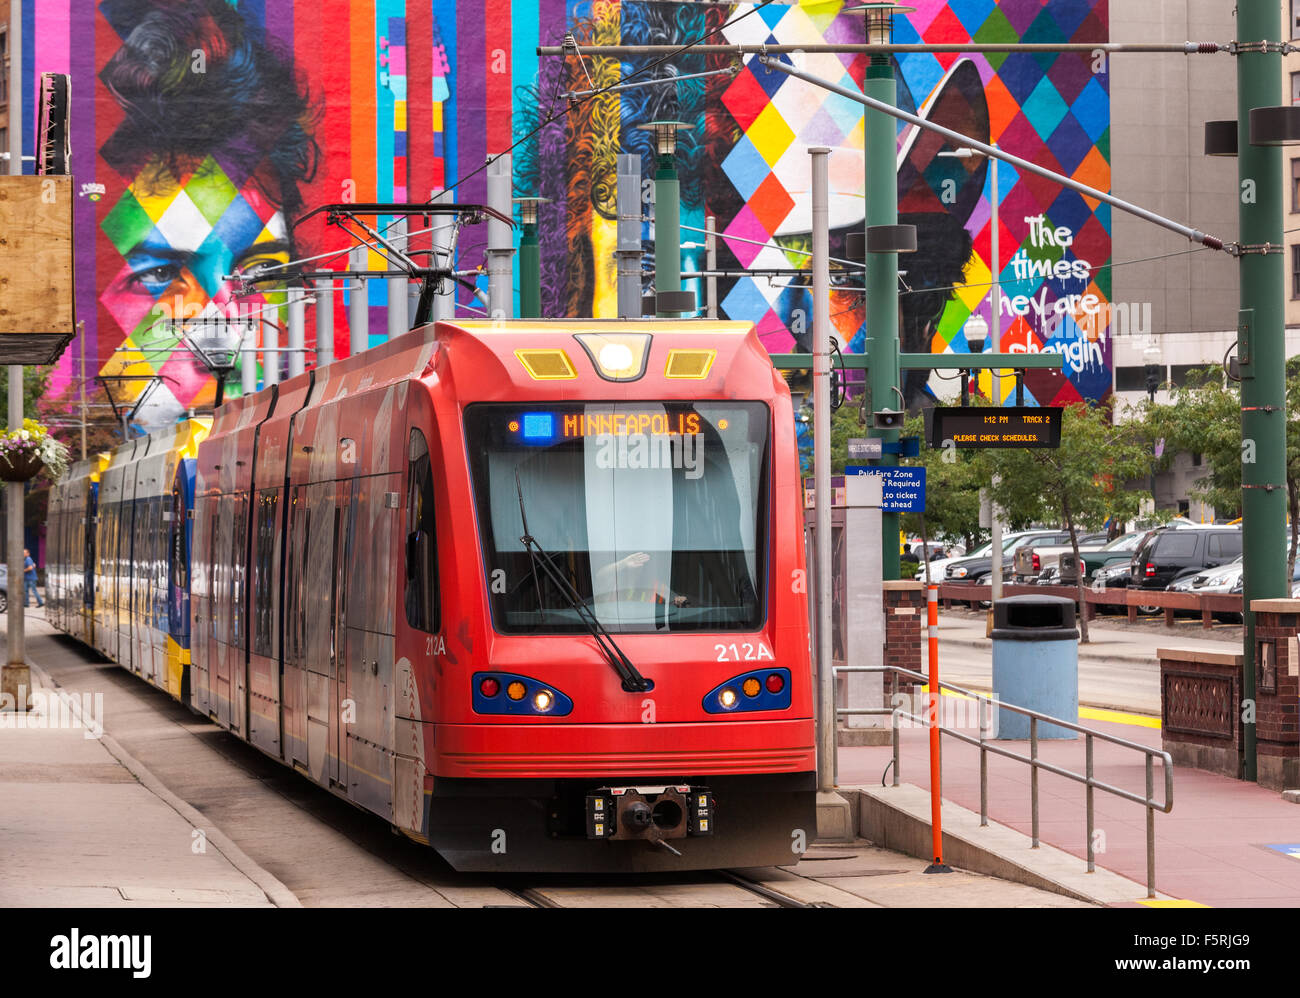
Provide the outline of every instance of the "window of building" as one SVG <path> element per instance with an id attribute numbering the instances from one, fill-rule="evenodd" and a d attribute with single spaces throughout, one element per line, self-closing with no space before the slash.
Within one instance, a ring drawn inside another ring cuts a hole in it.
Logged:
<path id="1" fill-rule="evenodd" d="M 1291 0 L 1290 9 L 1290 38 L 1300 38 L 1300 0 Z"/>
<path id="2" fill-rule="evenodd" d="M 1300 72 L 1290 73 L 1291 89 L 1291 99 L 1293 104 L 1300 104 Z"/>
<path id="3" fill-rule="evenodd" d="M 1122 366 L 1115 369 L 1115 391 L 1146 391 L 1145 372 L 1144 366 Z"/>
<path id="4" fill-rule="evenodd" d="M 1292 299 L 1300 299 L 1300 243 L 1291 247 L 1292 281 Z"/>
<path id="5" fill-rule="evenodd" d="M 1291 159 L 1291 207 L 1290 209 L 1292 213 L 1300 213 L 1300 158 Z"/>

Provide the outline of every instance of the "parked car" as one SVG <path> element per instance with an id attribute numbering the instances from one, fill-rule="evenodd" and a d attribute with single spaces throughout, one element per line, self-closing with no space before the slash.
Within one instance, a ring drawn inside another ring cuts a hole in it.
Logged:
<path id="1" fill-rule="evenodd" d="M 1028 584 L 1032 583 L 1046 571 L 1055 568 L 1062 554 L 1074 552 L 1067 532 L 1065 539 L 1059 544 L 1040 544 L 1026 545 L 1017 550 L 1015 557 L 1015 582 Z M 1078 538 L 1079 552 L 1098 550 L 1109 541 L 1107 533 L 1092 533 Z"/>
<path id="2" fill-rule="evenodd" d="M 1082 564 L 1085 585 L 1090 584 L 1099 570 L 1122 565 L 1126 570 L 1131 562 L 1133 553 L 1150 531 L 1136 531 L 1122 535 L 1098 548 L 1085 551 L 1081 550 L 1079 559 Z M 1061 584 L 1075 584 L 1079 575 L 1073 551 L 1064 551 L 1058 557 L 1058 567 Z"/>
<path id="3" fill-rule="evenodd" d="M 0 562 L 0 614 L 7 611 L 8 598 L 7 593 L 7 564 Z"/>
<path id="4" fill-rule="evenodd" d="M 1202 526 L 1157 530 L 1145 539 L 1135 553 L 1131 562 L 1130 588 L 1149 590 L 1163 590 L 1180 578 L 1196 575 L 1208 568 L 1224 565 L 1242 554 L 1242 532 L 1238 526 Z M 1139 610 L 1145 613 L 1157 613 L 1160 607 L 1153 605 L 1139 605 Z"/>
<path id="5" fill-rule="evenodd" d="M 1008 581 L 1013 578 L 1015 552 L 1023 547 L 1038 544 L 1058 544 L 1069 539 L 1068 532 L 1056 530 L 1035 530 L 1017 533 L 1009 539 L 1004 538 L 1003 559 L 1003 578 Z M 991 553 L 984 556 L 976 556 L 951 562 L 946 569 L 945 582 L 968 582 L 976 584 L 986 584 L 991 578 L 992 558 Z"/>

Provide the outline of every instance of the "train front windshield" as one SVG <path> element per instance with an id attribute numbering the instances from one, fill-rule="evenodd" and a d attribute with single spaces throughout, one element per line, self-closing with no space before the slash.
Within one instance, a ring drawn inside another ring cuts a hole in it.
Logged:
<path id="1" fill-rule="evenodd" d="M 574 602 L 584 604 L 612 634 L 757 630 L 764 620 L 769 462 L 769 410 L 761 403 L 715 402 L 636 402 L 533 406 L 478 404 L 465 410 L 467 442 L 495 626 L 504 633 L 579 633 L 586 630 Z M 523 541 L 526 532 L 536 544 L 532 548 Z"/>

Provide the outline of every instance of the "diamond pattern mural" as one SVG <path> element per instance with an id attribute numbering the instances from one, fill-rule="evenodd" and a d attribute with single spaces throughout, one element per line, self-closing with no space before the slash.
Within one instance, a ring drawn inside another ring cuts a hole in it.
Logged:
<path id="1" fill-rule="evenodd" d="M 667 64 L 631 54 L 622 59 L 536 56 L 536 48 L 573 35 L 579 45 L 715 40 L 752 46 L 861 42 L 864 21 L 840 0 L 756 4 L 627 0 L 329 0 L 327 18 L 316 0 L 54 0 L 25 6 L 24 103 L 41 71 L 70 73 L 85 84 L 74 92 L 74 170 L 79 182 L 104 185 L 102 200 L 79 199 L 75 210 L 79 316 L 86 323 L 86 357 L 101 371 L 160 376 L 141 426 L 159 426 L 212 399 L 213 384 L 177 338 L 171 316 L 210 314 L 235 302 L 233 272 L 308 256 L 328 257 L 341 246 L 330 234 L 291 225 L 310 206 L 341 200 L 422 199 L 449 185 L 459 203 L 485 200 L 485 158 L 512 147 L 516 194 L 549 197 L 540 220 L 545 315 L 607 317 L 616 311 L 616 163 L 619 152 L 641 155 L 643 179 L 654 176 L 653 139 L 636 126 L 665 117 L 692 125 L 679 136 L 683 272 L 703 270 L 705 218 L 717 220 L 720 314 L 755 322 L 770 350 L 807 349 L 812 310 L 809 290 L 810 146 L 830 146 L 832 254 L 843 259 L 847 234 L 863 224 L 863 116 L 859 104 L 732 55 L 685 52 Z M 1034 375 L 1027 390 L 1040 403 L 1109 393 L 1110 210 L 1011 166 L 1000 167 L 996 209 L 988 162 L 938 158 L 944 142 L 899 126 L 898 187 L 903 221 L 917 225 L 921 244 L 899 286 L 905 351 L 966 350 L 962 326 L 972 313 L 989 319 L 992 280 L 1004 291 L 1002 350 L 1062 352 L 1068 361 L 1064 375 Z M 902 54 L 895 61 L 900 106 L 1100 188 L 1109 186 L 1109 81 L 1106 63 L 1087 54 Z M 909 0 L 916 12 L 894 19 L 899 42 L 1100 42 L 1108 40 L 1108 0 Z M 832 325 L 846 349 L 860 350 L 865 339 L 863 291 L 846 278 L 833 291 Z M 866 56 L 805 52 L 790 57 L 805 71 L 856 91 L 862 85 Z M 635 73 L 661 82 L 566 106 L 561 94 L 620 82 Z M 70 349 L 53 379 L 54 395 L 71 405 L 78 379 Z M 353 338 L 343 293 L 334 302 L 335 355 L 343 355 Z M 237 302 L 279 324 L 282 294 L 270 291 Z M 456 266 L 470 272 L 484 261 L 482 238 L 466 238 Z M 909 405 L 924 405 L 936 389 L 918 372 L 904 386 Z M 369 329 L 382 330 L 386 287 L 371 288 Z M 477 314 L 471 290 L 459 290 L 458 315 Z M 653 226 L 643 227 L 645 265 L 653 261 Z M 189 70 L 195 51 L 205 55 L 205 74 Z M 1000 228 L 1000 260 L 992 260 L 993 224 Z M 687 280 L 703 304 L 704 281 Z"/>

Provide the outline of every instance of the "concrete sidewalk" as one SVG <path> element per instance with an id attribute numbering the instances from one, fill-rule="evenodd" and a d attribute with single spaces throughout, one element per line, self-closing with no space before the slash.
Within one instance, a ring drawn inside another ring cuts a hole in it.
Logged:
<path id="1" fill-rule="evenodd" d="M 76 697 L 76 710 L 33 672 L 32 711 L 0 713 L 0 907 L 268 907 L 274 905 L 266 886 L 279 903 L 292 903 L 292 894 L 277 892 L 273 882 L 258 886 L 263 874 L 236 850 L 223 847 L 197 813 L 159 786 L 149 787 L 129 767 L 134 761 L 102 734 L 102 699 Z"/>

